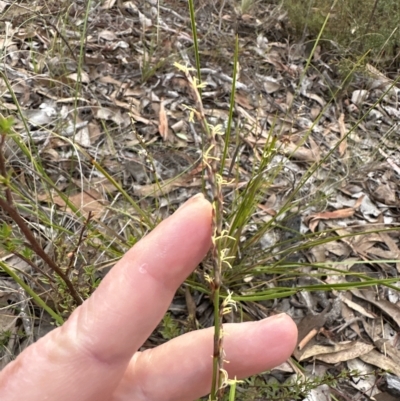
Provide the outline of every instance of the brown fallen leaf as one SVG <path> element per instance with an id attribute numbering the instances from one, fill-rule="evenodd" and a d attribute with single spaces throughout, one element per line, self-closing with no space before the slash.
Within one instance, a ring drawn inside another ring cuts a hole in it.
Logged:
<path id="1" fill-rule="evenodd" d="M 395 363 L 392 359 L 382 354 L 376 350 L 372 350 L 366 354 L 360 355 L 360 359 L 361 359 L 365 362 L 382 369 L 386 371 L 392 371 L 396 376 L 400 376 L 400 366 Z"/>
<path id="2" fill-rule="evenodd" d="M 307 217 L 307 220 L 312 220 L 316 219 L 321 220 L 325 220 L 334 219 L 345 218 L 353 216 L 355 211 L 354 208 L 344 208 L 346 209 L 341 209 L 331 212 L 324 212 L 311 215 Z"/>
<path id="3" fill-rule="evenodd" d="M 339 294 L 339 296 L 342 302 L 352 309 L 358 312 L 362 315 L 367 317 L 371 319 L 375 319 L 376 317 L 374 314 L 368 311 L 362 306 L 355 302 L 347 298 L 348 297 L 344 294 Z"/>
<path id="4" fill-rule="evenodd" d="M 389 249 L 393 254 L 395 260 L 399 260 L 400 258 L 400 250 L 393 238 L 387 233 L 383 232 L 378 233 L 382 239 L 382 242 L 387 245 Z M 400 262 L 397 262 L 396 265 L 397 271 L 400 272 Z"/>
<path id="5" fill-rule="evenodd" d="M 362 359 L 362 357 L 372 351 L 373 353 L 374 345 L 364 343 L 360 342 L 354 342 L 350 348 L 337 352 L 326 354 L 320 355 L 316 355 L 315 358 L 326 363 L 330 364 L 334 364 L 346 361 L 351 360 L 358 357 Z"/>
<path id="6" fill-rule="evenodd" d="M 248 110 L 253 110 L 254 108 L 250 103 L 247 95 L 246 94 L 236 93 L 235 98 L 235 102 L 242 106 L 243 107 Z"/>
<path id="7" fill-rule="evenodd" d="M 324 326 L 326 319 L 326 315 L 328 310 L 327 308 L 317 315 L 309 314 L 302 319 L 298 325 L 298 341 L 297 346 L 293 354 L 297 360 L 301 360 L 302 356 L 311 345 L 312 347 L 315 343 L 314 337 L 317 332 Z"/>
<path id="8" fill-rule="evenodd" d="M 105 208 L 103 204 L 98 201 L 102 200 L 100 195 L 97 191 L 93 190 L 89 190 L 81 193 L 78 193 L 69 197 L 69 199 L 77 208 L 85 213 L 91 212 L 94 217 L 98 217 L 104 210 Z"/>
<path id="9" fill-rule="evenodd" d="M 141 197 L 156 197 L 163 196 L 169 193 L 175 189 L 187 185 L 188 176 L 180 176 L 182 177 L 175 178 L 160 184 L 155 183 L 151 184 L 138 186 L 134 185 L 134 193 Z M 190 185 L 191 187 L 196 185 L 201 186 L 201 182 L 197 182 Z"/>
<path id="10" fill-rule="evenodd" d="M 283 143 L 278 140 L 277 146 L 282 153 L 286 156 L 302 161 L 311 162 L 319 162 L 319 155 L 315 153 L 312 149 L 307 148 L 303 146 L 299 146 L 292 142 L 288 143 Z"/>
<path id="11" fill-rule="evenodd" d="M 393 184 L 393 188 L 389 183 L 384 183 L 386 184 L 381 184 L 376 187 L 374 191 L 375 197 L 381 202 L 387 205 L 395 205 L 397 201 L 396 189 Z"/>
<path id="12" fill-rule="evenodd" d="M 349 208 L 340 209 L 335 211 L 318 213 L 307 216 L 304 220 L 309 227 L 312 232 L 314 232 L 319 220 L 344 219 L 345 218 L 352 217 L 357 209 L 358 209 L 362 202 L 363 196 L 360 196 L 353 207 Z"/>
<path id="13" fill-rule="evenodd" d="M 168 138 L 168 119 L 167 114 L 165 108 L 163 99 L 162 98 L 160 103 L 159 118 L 159 126 L 158 124 L 159 133 L 165 142 Z"/>
<path id="14" fill-rule="evenodd" d="M 328 355 L 328 357 L 334 354 L 338 354 L 349 350 L 353 348 L 356 342 L 348 342 L 342 343 L 327 346 L 325 345 L 314 344 L 313 346 L 307 348 L 300 358 L 299 361 L 307 359 L 311 357 L 315 357 L 318 359 L 324 355 Z M 371 350 L 374 347 L 372 346 Z"/>
<path id="15" fill-rule="evenodd" d="M 384 299 L 375 300 L 375 292 L 371 290 L 366 290 L 351 289 L 352 294 L 359 298 L 363 299 L 371 303 L 380 309 L 396 322 L 400 328 L 400 308 L 396 305 Z"/>
<path id="16" fill-rule="evenodd" d="M 320 149 L 317 143 L 313 140 L 311 136 L 308 139 L 308 141 L 310 145 L 311 150 L 314 156 L 316 161 L 319 161 L 320 159 Z"/>
<path id="17" fill-rule="evenodd" d="M 393 361 L 399 366 L 400 366 L 400 351 L 386 340 L 381 338 L 375 342 L 375 344 L 380 351 L 386 355 L 390 356 Z"/>
<path id="18" fill-rule="evenodd" d="M 101 7 L 101 9 L 108 10 L 106 9 L 111 9 L 114 5 L 116 1 L 117 0 L 105 0 L 105 1 Z"/>
<path id="19" fill-rule="evenodd" d="M 105 202 L 104 201 L 99 193 L 93 189 L 74 194 L 69 196 L 69 201 L 78 209 L 85 214 L 92 213 L 95 218 L 99 216 L 103 212 L 105 208 L 101 201 Z M 50 200 L 47 194 L 46 195 L 38 198 L 39 200 L 53 202 L 57 205 L 63 208 L 66 208 L 67 212 L 72 213 L 72 210 L 67 206 L 65 201 L 61 197 L 57 195 L 52 197 Z"/>
<path id="20" fill-rule="evenodd" d="M 342 327 L 338 329 L 338 333 L 342 331 L 348 326 L 356 333 L 357 333 L 358 337 L 361 338 L 361 332 L 358 323 L 357 319 L 354 313 L 344 302 L 341 307 L 342 316 L 345 322 L 342 326 Z"/>

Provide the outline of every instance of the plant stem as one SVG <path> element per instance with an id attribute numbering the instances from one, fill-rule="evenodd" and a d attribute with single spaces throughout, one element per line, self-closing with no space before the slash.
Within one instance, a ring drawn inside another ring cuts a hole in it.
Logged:
<path id="1" fill-rule="evenodd" d="M 194 46 L 196 62 L 197 78 L 199 83 L 201 83 L 200 61 L 200 57 L 197 34 L 196 23 L 195 17 L 194 2 L 193 0 L 188 0 L 190 16 L 191 24 L 191 29 L 193 37 Z M 201 93 L 201 89 L 199 89 L 200 95 Z"/>
<path id="2" fill-rule="evenodd" d="M 62 270 L 49 256 L 43 249 L 36 239 L 27 225 L 23 219 L 19 214 L 17 210 L 14 205 L 8 204 L 5 200 L 0 197 L 0 207 L 6 211 L 14 222 L 16 223 L 23 233 L 25 237 L 31 245 L 33 251 L 55 272 L 60 276 L 65 283 L 69 290 L 77 305 L 82 304 L 82 299 L 77 292 L 74 287 L 72 283 Z"/>
<path id="3" fill-rule="evenodd" d="M 34 252 L 55 272 L 62 278 L 69 290 L 77 305 L 82 304 L 82 299 L 74 287 L 72 283 L 62 270 L 50 257 L 44 250 L 38 242 L 32 232 L 19 213 L 15 206 L 11 192 L 7 184 L 7 175 L 3 151 L 5 141 L 6 133 L 1 133 L 0 150 L 0 175 L 3 177 L 2 180 L 5 187 L 6 199 L 0 197 L 0 207 L 8 213 L 11 218 L 18 226 L 30 244 Z"/>
<path id="4" fill-rule="evenodd" d="M 235 105 L 235 97 L 237 74 L 238 59 L 239 49 L 239 39 L 237 33 L 235 39 L 235 44 L 233 72 L 232 86 L 231 91 L 229 112 L 228 119 L 227 127 L 225 137 L 225 144 L 223 149 L 223 153 L 220 166 L 220 172 L 222 176 L 229 147 L 231 134 L 234 107 Z"/>
<path id="5" fill-rule="evenodd" d="M 49 313 L 55 320 L 59 325 L 63 325 L 64 321 L 62 317 L 51 309 L 23 280 L 12 270 L 14 269 L 9 268 L 4 262 L 0 261 L 0 267 L 18 284 L 24 289 L 26 293 L 30 295 L 37 305 L 41 307 Z"/>
<path id="6" fill-rule="evenodd" d="M 218 172 L 219 148 L 215 129 L 211 129 L 209 134 L 210 148 L 210 162 L 206 162 L 208 177 L 212 193 L 212 234 L 213 232 L 211 254 L 213 266 L 213 279 L 212 286 L 214 293 L 214 337 L 213 364 L 213 373 L 211 395 L 211 400 L 220 400 L 219 393 L 222 384 L 223 356 L 223 338 L 222 315 L 222 308 L 220 305 L 220 291 L 222 279 L 222 261 L 221 248 L 222 226 L 223 201 L 221 185 L 221 177 Z"/>

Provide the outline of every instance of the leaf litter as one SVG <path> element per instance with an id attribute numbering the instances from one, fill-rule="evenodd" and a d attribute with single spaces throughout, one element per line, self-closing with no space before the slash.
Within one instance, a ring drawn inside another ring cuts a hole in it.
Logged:
<path id="1" fill-rule="evenodd" d="M 285 14 L 279 7 L 258 3 L 245 15 L 229 4 L 220 6 L 202 5 L 196 15 L 200 40 L 202 95 L 208 122 L 225 127 L 228 122 L 233 62 L 234 32 L 238 33 L 240 50 L 234 114 L 235 139 L 229 149 L 231 166 L 237 165 L 237 179 L 227 186 L 225 202 L 234 202 L 233 188 L 244 188 L 251 182 L 253 168 L 260 163 L 272 134 L 277 151 L 268 167 L 277 169 L 263 198 L 259 199 L 252 223 L 242 229 L 243 241 L 261 224 L 266 224 L 276 216 L 276 223 L 259 239 L 266 264 L 304 262 L 301 276 L 288 279 L 287 286 L 344 284 L 359 277 L 397 278 L 400 273 L 398 223 L 400 156 L 398 145 L 399 127 L 398 86 L 396 81 L 369 64 L 365 73 L 357 73 L 355 82 L 332 103 L 330 95 L 340 87 L 340 78 L 331 66 L 332 59 L 318 48 L 313 57 L 313 69 L 305 70 L 307 55 L 304 46 L 286 39 Z M 135 213 L 103 173 L 93 167 L 93 158 L 156 219 L 162 218 L 202 188 L 201 137 L 199 125 L 190 118 L 193 97 L 186 76 L 174 66 L 175 61 L 193 68 L 192 37 L 186 4 L 167 0 L 163 5 L 152 2 L 112 1 L 92 4 L 83 49 L 81 40 L 84 12 L 83 5 L 77 2 L 65 8 L 40 2 L 19 4 L 0 1 L 0 26 L 1 72 L 6 76 L 13 92 L 12 96 L 4 80 L 0 81 L 1 112 L 14 114 L 18 136 L 27 145 L 34 145 L 42 159 L 43 167 L 57 187 L 50 190 L 28 168 L 29 162 L 12 140 L 7 140 L 6 157 L 27 193 L 36 190 L 35 203 L 46 210 L 55 205 L 68 226 L 81 227 L 74 215 L 91 213 L 93 219 L 114 232 L 121 252 L 127 249 L 127 231 L 135 233 L 139 229 L 121 223 L 117 209 L 132 217 Z M 396 391 L 377 385 L 380 379 L 375 367 L 400 377 L 399 362 L 400 301 L 395 289 L 371 287 L 342 291 L 295 293 L 288 298 L 241 303 L 244 319 L 255 320 L 283 311 L 291 315 L 300 326 L 299 347 L 293 357 L 301 362 L 309 378 L 348 367 L 366 374 L 361 386 L 351 378 L 338 383 L 335 393 L 346 397 L 389 399 Z M 185 286 L 179 291 L 170 308 L 170 313 L 181 323 L 181 332 L 212 325 L 212 307 L 203 293 Z M 17 309 L 8 308 L 6 315 L 1 314 L 0 341 L 10 331 L 7 350 L 25 347 L 15 341 Z M 279 283 L 272 274 L 267 285 L 250 273 L 234 293 L 250 296 L 257 288 L 275 288 Z M 0 300 L 16 305 L 20 299 L 14 293 L 21 291 L 4 276 L 1 280 Z M 111 264 L 115 255 L 103 251 L 94 261 L 101 272 Z M 321 385 L 304 400 L 328 398 L 332 388 Z M 81 250 L 80 269 L 85 267 L 96 249 L 93 245 Z M 300 183 L 301 187 L 291 209 L 281 215 L 281 209 Z M 296 373 L 292 366 L 274 372 L 282 380 L 291 380 Z M 55 240 L 45 228 L 37 225 L 37 234 L 44 242 Z M 144 346 L 154 346 L 166 340 L 156 331 Z M 329 241 L 317 241 L 319 233 L 337 238 Z M 2 366 L 14 356 L 2 353 Z M 313 167 L 316 171 L 304 182 L 308 169 Z M 291 247 L 304 244 L 300 251 L 292 252 Z M 35 275 L 31 267 L 25 266 L 26 274 Z M 80 49 L 84 52 L 81 66 L 78 58 Z M 334 270 L 313 267 L 321 263 Z M 199 271 L 195 271 L 199 282 L 204 281 Z M 87 152 L 77 157 L 79 147 Z M 12 264 L 18 270 L 18 262 L 15 258 Z M 238 317 L 231 315 L 228 320 L 237 321 Z"/>

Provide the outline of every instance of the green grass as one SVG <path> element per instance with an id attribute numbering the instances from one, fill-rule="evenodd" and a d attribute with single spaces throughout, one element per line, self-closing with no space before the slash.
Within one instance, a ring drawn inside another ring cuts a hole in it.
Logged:
<path id="1" fill-rule="evenodd" d="M 306 5 L 294 0 L 283 0 L 283 6 L 287 11 L 294 30 L 298 36 L 312 41 L 322 31 L 322 27 L 328 14 L 330 14 L 329 22 L 323 30 L 320 44 L 335 54 L 339 47 L 339 55 L 353 61 L 365 53 L 369 53 L 367 60 L 372 63 L 390 69 L 399 64 L 399 52 L 400 35 L 397 22 L 400 17 L 400 9 L 397 1 L 391 0 L 369 0 L 361 3 L 355 0 L 348 1 L 344 0 L 312 0 Z"/>

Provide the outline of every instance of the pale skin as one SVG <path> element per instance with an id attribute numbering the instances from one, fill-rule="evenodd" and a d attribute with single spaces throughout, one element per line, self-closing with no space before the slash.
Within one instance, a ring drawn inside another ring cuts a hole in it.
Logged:
<path id="1" fill-rule="evenodd" d="M 213 328 L 191 332 L 153 349 L 137 352 L 163 317 L 178 287 L 204 257 L 211 245 L 211 205 L 201 195 L 188 200 L 175 214 L 164 221 L 150 234 L 133 247 L 110 272 L 90 298 L 75 310 L 64 325 L 54 330 L 29 347 L 0 373 L 0 400 L 5 401 L 53 401 L 192 401 L 208 393 L 211 387 Z M 293 351 L 297 340 L 296 324 L 286 315 L 282 314 L 261 321 L 236 324 L 225 324 L 224 346 L 226 363 L 225 367 L 231 377 L 241 378 L 267 370 L 285 361 Z"/>

